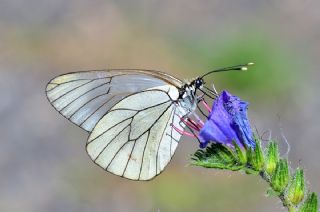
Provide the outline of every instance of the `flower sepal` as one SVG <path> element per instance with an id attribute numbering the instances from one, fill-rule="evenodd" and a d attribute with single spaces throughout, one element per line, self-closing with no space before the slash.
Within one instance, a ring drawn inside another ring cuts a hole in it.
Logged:
<path id="1" fill-rule="evenodd" d="M 254 170 L 259 172 L 263 169 L 264 165 L 264 157 L 260 139 L 255 136 L 254 137 L 255 148 L 247 148 L 248 159 L 248 163 L 250 167 Z"/>
<path id="2" fill-rule="evenodd" d="M 295 174 L 292 179 L 288 190 L 287 193 L 288 200 L 294 205 L 297 205 L 303 200 L 305 192 L 304 175 L 303 170 L 299 168 L 298 168 L 295 173 Z"/>
<path id="3" fill-rule="evenodd" d="M 265 169 L 269 176 L 272 176 L 276 168 L 276 166 L 279 160 L 279 152 L 278 145 L 275 141 L 271 141 L 268 143 L 267 150 L 267 151 L 265 163 Z"/>
<path id="4" fill-rule="evenodd" d="M 233 142 L 234 150 L 233 150 L 236 155 L 237 159 L 239 163 L 245 166 L 247 163 L 247 156 L 246 149 L 243 149 L 238 145 L 237 144 L 234 140 Z"/>
<path id="5" fill-rule="evenodd" d="M 204 149 L 200 149 L 196 151 L 191 159 L 192 159 L 191 165 L 200 166 L 206 168 L 212 168 L 229 170 L 233 171 L 237 171 L 242 169 L 246 166 L 244 162 L 239 160 L 240 157 L 242 158 L 243 157 L 243 153 L 240 149 L 240 147 L 237 148 L 241 151 L 241 153 L 232 148 L 226 146 L 219 143 L 211 143 L 211 145 L 209 145 Z M 241 155 L 241 156 L 238 155 L 238 153 L 242 154 Z"/>
<path id="6" fill-rule="evenodd" d="M 276 167 L 275 171 L 272 177 L 271 178 L 271 185 L 274 190 L 278 192 L 283 192 L 288 184 L 289 180 L 289 174 L 288 161 L 285 159 L 280 159 L 277 164 Z"/>
<path id="7" fill-rule="evenodd" d="M 308 194 L 307 198 L 303 204 L 300 209 L 300 212 L 317 212 L 318 210 L 318 205 L 317 194 L 313 192 Z"/>

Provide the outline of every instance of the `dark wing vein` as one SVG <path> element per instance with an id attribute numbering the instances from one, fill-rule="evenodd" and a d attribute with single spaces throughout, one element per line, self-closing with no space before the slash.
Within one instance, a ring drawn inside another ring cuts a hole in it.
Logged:
<path id="1" fill-rule="evenodd" d="M 158 163 L 159 149 L 163 140 L 163 136 L 164 136 L 167 129 L 167 124 L 168 126 L 169 121 L 173 119 L 173 117 L 171 118 L 172 115 L 176 108 L 173 110 L 172 111 L 167 121 L 163 132 L 162 133 L 159 144 L 157 149 L 156 160 L 156 175 L 157 173 Z M 171 147 L 170 149 L 170 157 L 171 155 Z M 169 141 L 171 141 L 170 144 L 171 146 L 172 139 Z"/>
<path id="2" fill-rule="evenodd" d="M 151 126 L 151 127 L 140 135 L 139 138 L 146 132 L 148 132 L 148 137 L 144 147 L 142 158 L 141 167 L 140 166 L 139 178 L 137 179 L 140 179 L 140 177 L 144 161 L 143 158 L 144 160 L 144 154 L 146 147 L 148 143 L 150 132 L 150 131 L 154 125 L 163 115 L 172 105 L 171 103 L 164 111 L 156 120 Z M 165 128 L 164 131 L 166 130 Z M 156 171 L 157 173 L 157 170 Z"/>
<path id="3" fill-rule="evenodd" d="M 156 123 L 171 106 L 172 105 L 171 103 L 157 119 L 155 119 L 155 122 L 146 130 L 139 135 L 141 136 L 139 136 L 135 139 L 134 140 L 130 140 L 129 135 L 130 137 L 130 133 L 128 134 L 128 138 L 127 142 L 122 145 L 117 151 L 109 163 L 106 169 L 108 169 L 109 166 L 117 155 L 126 144 L 131 141 L 136 141 L 147 132 L 149 132 L 149 135 L 151 130 L 153 127 L 155 123 L 156 125 Z M 131 126 L 133 119 L 135 115 L 131 117 L 132 119 L 130 123 L 124 128 L 125 130 L 128 126 L 130 127 L 129 132 L 131 131 Z M 114 137 L 102 151 L 103 152 L 112 141 L 113 143 Z M 147 145 L 148 141 L 148 139 L 146 143 L 145 147 Z M 99 156 L 101 154 L 100 152 Z M 130 160 L 129 158 L 128 162 Z M 162 104 L 164 104 L 163 102 Z M 146 110 L 145 108 L 144 110 Z M 143 111 L 142 109 L 141 111 Z"/>
<path id="4" fill-rule="evenodd" d="M 113 128 L 126 121 L 130 119 L 133 119 L 134 116 L 127 118 L 123 120 L 112 126 L 103 132 L 93 139 L 87 142 L 88 145 L 90 143 L 102 136 L 107 132 Z"/>
<path id="5" fill-rule="evenodd" d="M 58 85 L 48 90 L 45 91 L 48 92 L 49 92 L 55 89 L 56 88 L 57 88 L 61 85 L 73 82 L 82 81 L 91 80 L 89 79 L 75 79 L 77 80 L 72 80 L 60 83 L 56 83 L 50 82 L 47 84 L 51 84 Z M 98 77 L 97 79 L 99 79 Z"/>
<path id="6" fill-rule="evenodd" d="M 140 134 L 136 139 L 132 140 L 129 138 L 131 130 L 131 125 L 135 115 L 137 115 L 136 114 L 129 118 L 123 120 L 115 125 L 114 125 L 95 138 L 89 142 L 88 141 L 87 145 L 95 140 L 99 137 L 106 133 L 106 132 L 110 130 L 114 127 L 127 120 L 131 119 L 131 122 L 126 126 L 110 140 L 108 144 L 101 150 L 95 160 L 96 161 L 102 153 L 103 152 L 105 151 L 107 147 L 113 143 L 116 137 L 120 135 L 123 131 L 129 127 L 129 130 L 127 142 L 124 143 L 117 151 L 112 158 L 105 169 L 107 170 L 115 158 L 125 145 L 132 141 L 136 142 L 137 140 L 147 132 L 149 136 L 151 130 L 156 123 L 168 110 L 172 105 L 171 103 L 159 116 L 150 127 Z M 148 142 L 148 137 L 144 148 L 145 149 Z M 166 124 L 167 125 L 170 119 L 171 118 L 169 118 Z M 169 101 L 161 103 L 164 104 L 168 102 Z M 127 165 L 130 159 L 130 157 L 127 162 Z M 133 146 L 131 151 L 132 152 L 134 147 Z M 139 112 L 143 111 L 144 110 L 140 110 Z M 161 140 L 163 136 L 164 135 L 162 135 Z M 143 164 L 142 162 L 141 166 L 142 168 L 142 164 Z M 165 127 L 164 132 L 166 129 Z M 160 105 L 162 104 L 157 104 Z M 157 159 L 156 162 L 157 164 Z M 140 177 L 140 172 L 139 175 Z"/>
<path id="7" fill-rule="evenodd" d="M 133 152 L 138 139 L 136 139 L 132 142 L 134 142 L 133 146 L 129 155 L 129 159 L 127 160 L 126 165 L 121 176 L 123 176 L 126 170 L 128 165 L 131 158 L 130 158 Z M 128 143 L 131 141 L 127 142 Z M 129 134 L 130 136 L 130 133 Z"/>
<path id="8" fill-rule="evenodd" d="M 148 135 L 147 136 L 147 140 L 145 145 L 144 146 L 142 157 L 141 163 L 140 166 L 139 175 L 138 179 L 140 179 L 143 165 L 144 161 L 144 154 L 146 149 L 147 143 L 148 139 L 149 141 L 150 131 L 147 131 Z"/>
<path id="9" fill-rule="evenodd" d="M 108 84 L 109 82 L 105 83 L 102 83 L 102 84 L 90 89 L 84 93 L 80 95 L 76 98 L 74 99 L 63 107 L 64 108 L 60 109 L 60 111 L 64 110 L 64 109 L 77 100 L 90 92 L 91 92 L 98 88 Z M 109 89 L 110 91 L 110 88 Z"/>
<path id="10" fill-rule="evenodd" d="M 118 133 L 113 137 L 105 147 L 101 150 L 97 156 L 94 161 L 96 161 L 105 150 L 117 137 L 118 136 L 125 130 L 126 130 L 128 126 L 131 126 L 129 125 L 126 126 Z M 112 161 L 109 162 L 109 163 L 110 164 Z M 87 145 L 89 144 L 88 142 Z M 132 120 L 132 117 L 131 118 Z"/>
<path id="11" fill-rule="evenodd" d="M 116 97 L 116 95 L 114 95 L 103 104 L 94 111 L 89 115 L 88 116 L 84 121 L 79 124 L 79 126 L 81 126 L 94 114 L 104 106 L 109 103 L 112 99 Z"/>
<path id="12" fill-rule="evenodd" d="M 94 97 L 95 98 L 92 98 L 88 101 L 85 103 L 71 114 L 70 117 L 70 119 L 78 112 L 87 105 L 93 101 L 97 99 L 102 96 L 104 96 L 109 94 L 110 88 L 109 88 L 106 93 L 103 93 Z"/>
<path id="13" fill-rule="evenodd" d="M 94 81 L 98 79 L 93 79 L 89 81 L 78 86 L 77 86 L 70 90 L 64 93 L 60 96 L 57 98 L 52 100 L 51 102 L 52 104 L 58 100 L 59 99 L 73 91 Z M 59 86 L 54 87 L 56 88 Z"/>

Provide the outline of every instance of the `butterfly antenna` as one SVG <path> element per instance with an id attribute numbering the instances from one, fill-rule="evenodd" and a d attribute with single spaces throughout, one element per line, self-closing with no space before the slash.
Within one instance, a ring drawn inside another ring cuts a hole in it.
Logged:
<path id="1" fill-rule="evenodd" d="M 248 70 L 248 66 L 254 65 L 254 63 L 250 62 L 250 63 L 238 65 L 233 66 L 229 67 L 222 68 L 211 71 L 207 73 L 200 77 L 201 78 L 202 78 L 210 74 L 217 72 L 232 71 L 232 70 L 239 71 L 244 71 Z"/>

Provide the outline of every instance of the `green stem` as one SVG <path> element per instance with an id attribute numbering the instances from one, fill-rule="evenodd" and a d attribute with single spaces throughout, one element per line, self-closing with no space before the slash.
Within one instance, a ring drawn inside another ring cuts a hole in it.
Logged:
<path id="1" fill-rule="evenodd" d="M 289 212 L 298 212 L 298 209 L 296 207 L 292 206 L 290 202 L 285 198 L 284 194 L 280 194 L 282 195 L 279 195 L 279 197 L 281 200 L 284 206 L 287 207 Z"/>
<path id="2" fill-rule="evenodd" d="M 267 171 L 261 171 L 259 174 L 263 180 L 267 182 L 274 193 L 278 193 L 278 195 L 277 195 L 281 201 L 283 205 L 283 206 L 287 208 L 289 212 L 298 212 L 298 209 L 296 207 L 292 206 L 292 205 L 286 198 L 284 194 L 284 192 L 279 193 L 273 190 L 272 188 L 271 182 L 269 177 L 267 173 L 265 172 Z"/>

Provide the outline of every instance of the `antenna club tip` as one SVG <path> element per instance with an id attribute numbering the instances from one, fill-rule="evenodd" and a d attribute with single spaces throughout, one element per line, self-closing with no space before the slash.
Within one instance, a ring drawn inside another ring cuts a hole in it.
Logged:
<path id="1" fill-rule="evenodd" d="M 252 62 L 250 62 L 248 63 L 239 69 L 242 71 L 247 71 L 248 70 L 248 66 L 254 65 L 254 63 Z"/>

